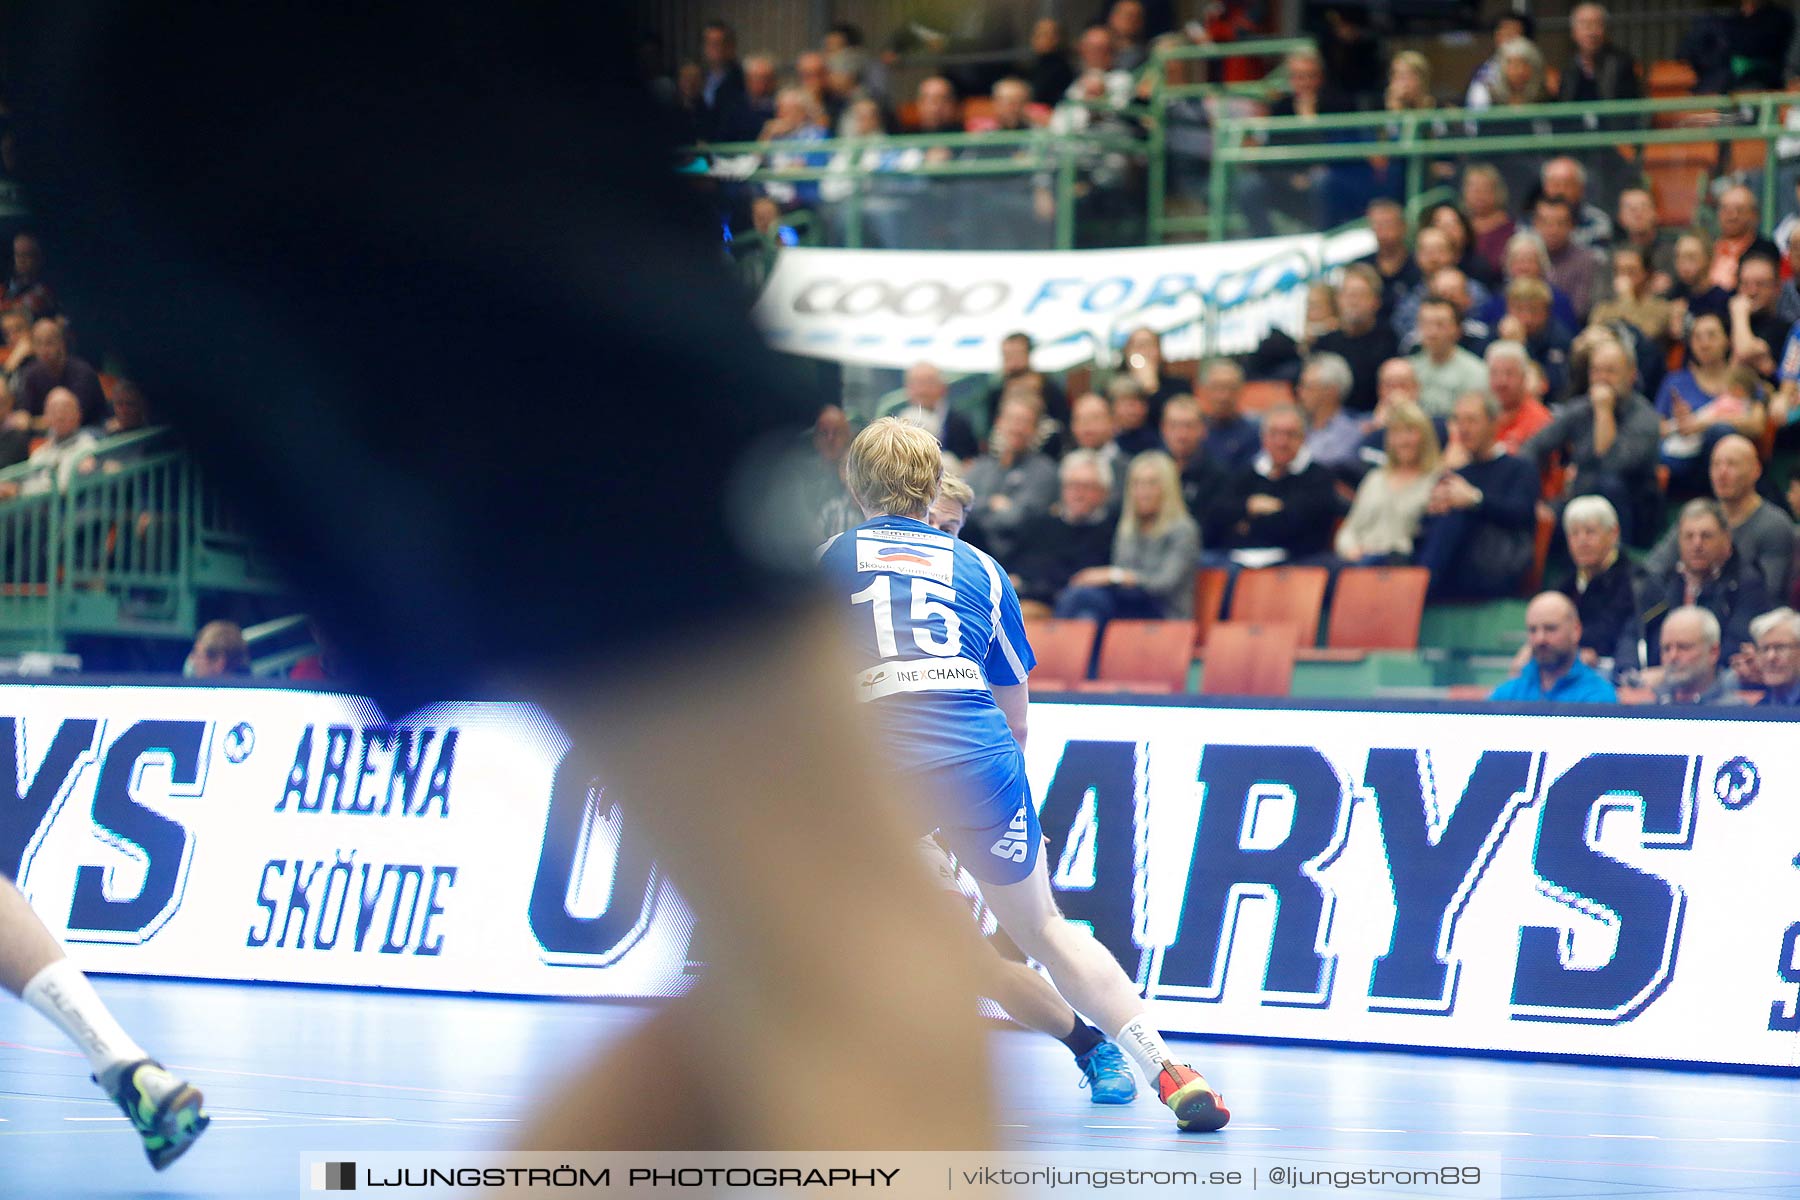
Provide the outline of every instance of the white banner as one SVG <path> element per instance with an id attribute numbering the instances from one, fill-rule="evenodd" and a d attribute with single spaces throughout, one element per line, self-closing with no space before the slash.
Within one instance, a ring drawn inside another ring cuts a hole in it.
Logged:
<path id="1" fill-rule="evenodd" d="M 566 739 L 554 724 L 530 706 L 458 704 L 427 709 L 402 727 L 385 725 L 366 701 L 329 694 L 255 689 L 26 686 L 0 687 L 0 770 L 0 862 L 85 968 L 104 972 L 517 994 L 638 996 L 682 990 L 693 920 L 603 790 L 565 762 Z"/>
<path id="2" fill-rule="evenodd" d="M 1169 335 L 1164 354 L 1171 359 L 1195 358 L 1201 352 L 1201 295 L 1207 296 L 1225 312 L 1217 332 L 1219 350 L 1231 354 L 1250 351 L 1273 326 L 1297 333 L 1304 318 L 1304 290 L 1296 285 L 1319 273 L 1374 252 L 1373 234 L 1361 230 L 1330 239 L 1320 235 L 1109 250 L 992 252 L 859 250 L 795 248 L 783 250 L 754 313 L 772 347 L 783 352 L 868 365 L 903 367 L 925 359 L 951 371 L 996 371 L 1002 337 L 1022 330 L 1035 340 L 1034 366 L 1057 372 L 1092 360 L 1142 325 Z"/>
<path id="3" fill-rule="evenodd" d="M 1800 765 L 1790 720 L 1707 720 L 1560 711 L 1535 715 L 1279 710 L 1055 703 L 1033 705 L 1028 759 L 1062 902 L 1070 918 L 1088 921 L 1151 995 L 1162 1028 L 1220 1035 L 1790 1067 L 1800 1063 Z"/>
<path id="4" fill-rule="evenodd" d="M 1027 765 L 1042 817 L 1052 878 L 1069 918 L 1087 923 L 1140 981 L 1163 1028 L 1219 1035 L 1781 1067 L 1800 1065 L 1800 771 L 1791 724 L 1740 710 L 1721 720 L 1624 712 L 1466 713 L 1036 702 Z M 577 768 L 557 727 L 530 706 L 456 704 L 428 710 L 396 728 L 357 698 L 286 690 L 12 685 L 0 687 L 0 860 L 84 968 L 116 973 L 558 996 L 649 996 L 679 993 L 692 977 L 694 922 L 591 768 Z"/>

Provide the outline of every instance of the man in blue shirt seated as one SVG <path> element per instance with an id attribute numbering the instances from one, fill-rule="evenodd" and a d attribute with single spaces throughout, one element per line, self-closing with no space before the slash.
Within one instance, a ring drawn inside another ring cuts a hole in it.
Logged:
<path id="1" fill-rule="evenodd" d="M 1579 658 L 1582 627 L 1574 604 L 1561 592 L 1547 591 L 1536 596 L 1529 604 L 1525 615 L 1530 660 L 1520 674 L 1497 687 L 1489 698 L 1494 700 L 1569 703 L 1614 703 L 1618 700 L 1613 685 Z"/>

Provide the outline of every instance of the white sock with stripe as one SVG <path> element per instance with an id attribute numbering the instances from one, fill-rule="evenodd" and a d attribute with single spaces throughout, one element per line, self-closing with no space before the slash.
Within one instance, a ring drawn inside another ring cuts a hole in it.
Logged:
<path id="1" fill-rule="evenodd" d="M 87 1056 L 95 1079 L 105 1081 L 111 1069 L 148 1057 L 111 1014 L 85 975 L 66 957 L 38 971 L 22 991 L 22 999 L 51 1022 Z"/>

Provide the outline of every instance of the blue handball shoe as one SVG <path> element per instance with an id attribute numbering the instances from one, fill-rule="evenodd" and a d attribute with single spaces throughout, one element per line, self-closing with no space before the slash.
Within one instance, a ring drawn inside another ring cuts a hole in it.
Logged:
<path id="1" fill-rule="evenodd" d="M 1096 1104 L 1127 1104 L 1133 1101 L 1137 1093 L 1135 1076 L 1120 1049 L 1112 1042 L 1102 1042 L 1076 1060 L 1083 1073 L 1081 1086 L 1089 1089 L 1092 1102 Z"/>

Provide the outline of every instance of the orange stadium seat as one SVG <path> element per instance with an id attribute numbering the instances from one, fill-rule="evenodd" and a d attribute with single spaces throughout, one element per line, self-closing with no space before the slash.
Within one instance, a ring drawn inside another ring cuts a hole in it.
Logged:
<path id="1" fill-rule="evenodd" d="M 1258 380 L 1246 382 L 1239 395 L 1238 402 L 1239 411 L 1246 414 L 1261 413 L 1274 406 L 1294 403 L 1295 398 L 1292 385 L 1280 380 Z"/>
<path id="2" fill-rule="evenodd" d="M 1703 200 L 1707 184 L 1718 158 L 1717 143 L 1650 144 L 1643 148 L 1644 168 L 1656 206 L 1658 224 L 1667 227 L 1684 227 L 1692 224 Z"/>
<path id="3" fill-rule="evenodd" d="M 1647 72 L 1648 94 L 1653 98 L 1670 98 L 1691 95 L 1697 83 L 1697 75 L 1688 63 L 1678 60 L 1658 60 L 1650 64 Z"/>
<path id="4" fill-rule="evenodd" d="M 1228 580 L 1228 572 L 1221 568 L 1201 568 L 1196 572 L 1194 596 L 1194 616 L 1196 627 L 1196 653 L 1203 648 L 1212 627 L 1220 618 L 1223 598 Z"/>
<path id="5" fill-rule="evenodd" d="M 1429 581 L 1429 571 L 1422 567 L 1350 567 L 1339 572 L 1328 621 L 1326 646 L 1335 649 L 1374 650 L 1412 650 L 1418 648 L 1419 632 Z"/>
<path id="6" fill-rule="evenodd" d="M 1079 691 L 1131 691 L 1165 693 L 1185 692 L 1192 659 L 1195 625 L 1193 621 L 1171 620 L 1112 620 L 1104 631 L 1096 680 L 1076 685 Z"/>
<path id="7" fill-rule="evenodd" d="M 1234 588 L 1229 617 L 1232 622 L 1284 623 L 1294 628 L 1297 648 L 1313 646 L 1316 641 L 1329 573 L 1325 567 L 1297 566 L 1281 566 L 1240 571 Z"/>
<path id="8" fill-rule="evenodd" d="M 1038 661 L 1030 680 L 1033 688 L 1048 691 L 1065 691 L 1087 678 L 1097 626 L 1095 620 L 1081 619 L 1026 620 L 1025 625 L 1028 640 Z"/>
<path id="9" fill-rule="evenodd" d="M 1291 624 L 1238 621 L 1226 621 L 1215 625 L 1210 638 L 1200 690 L 1204 695 L 1285 696 L 1290 692 L 1294 667 L 1297 630 Z"/>

